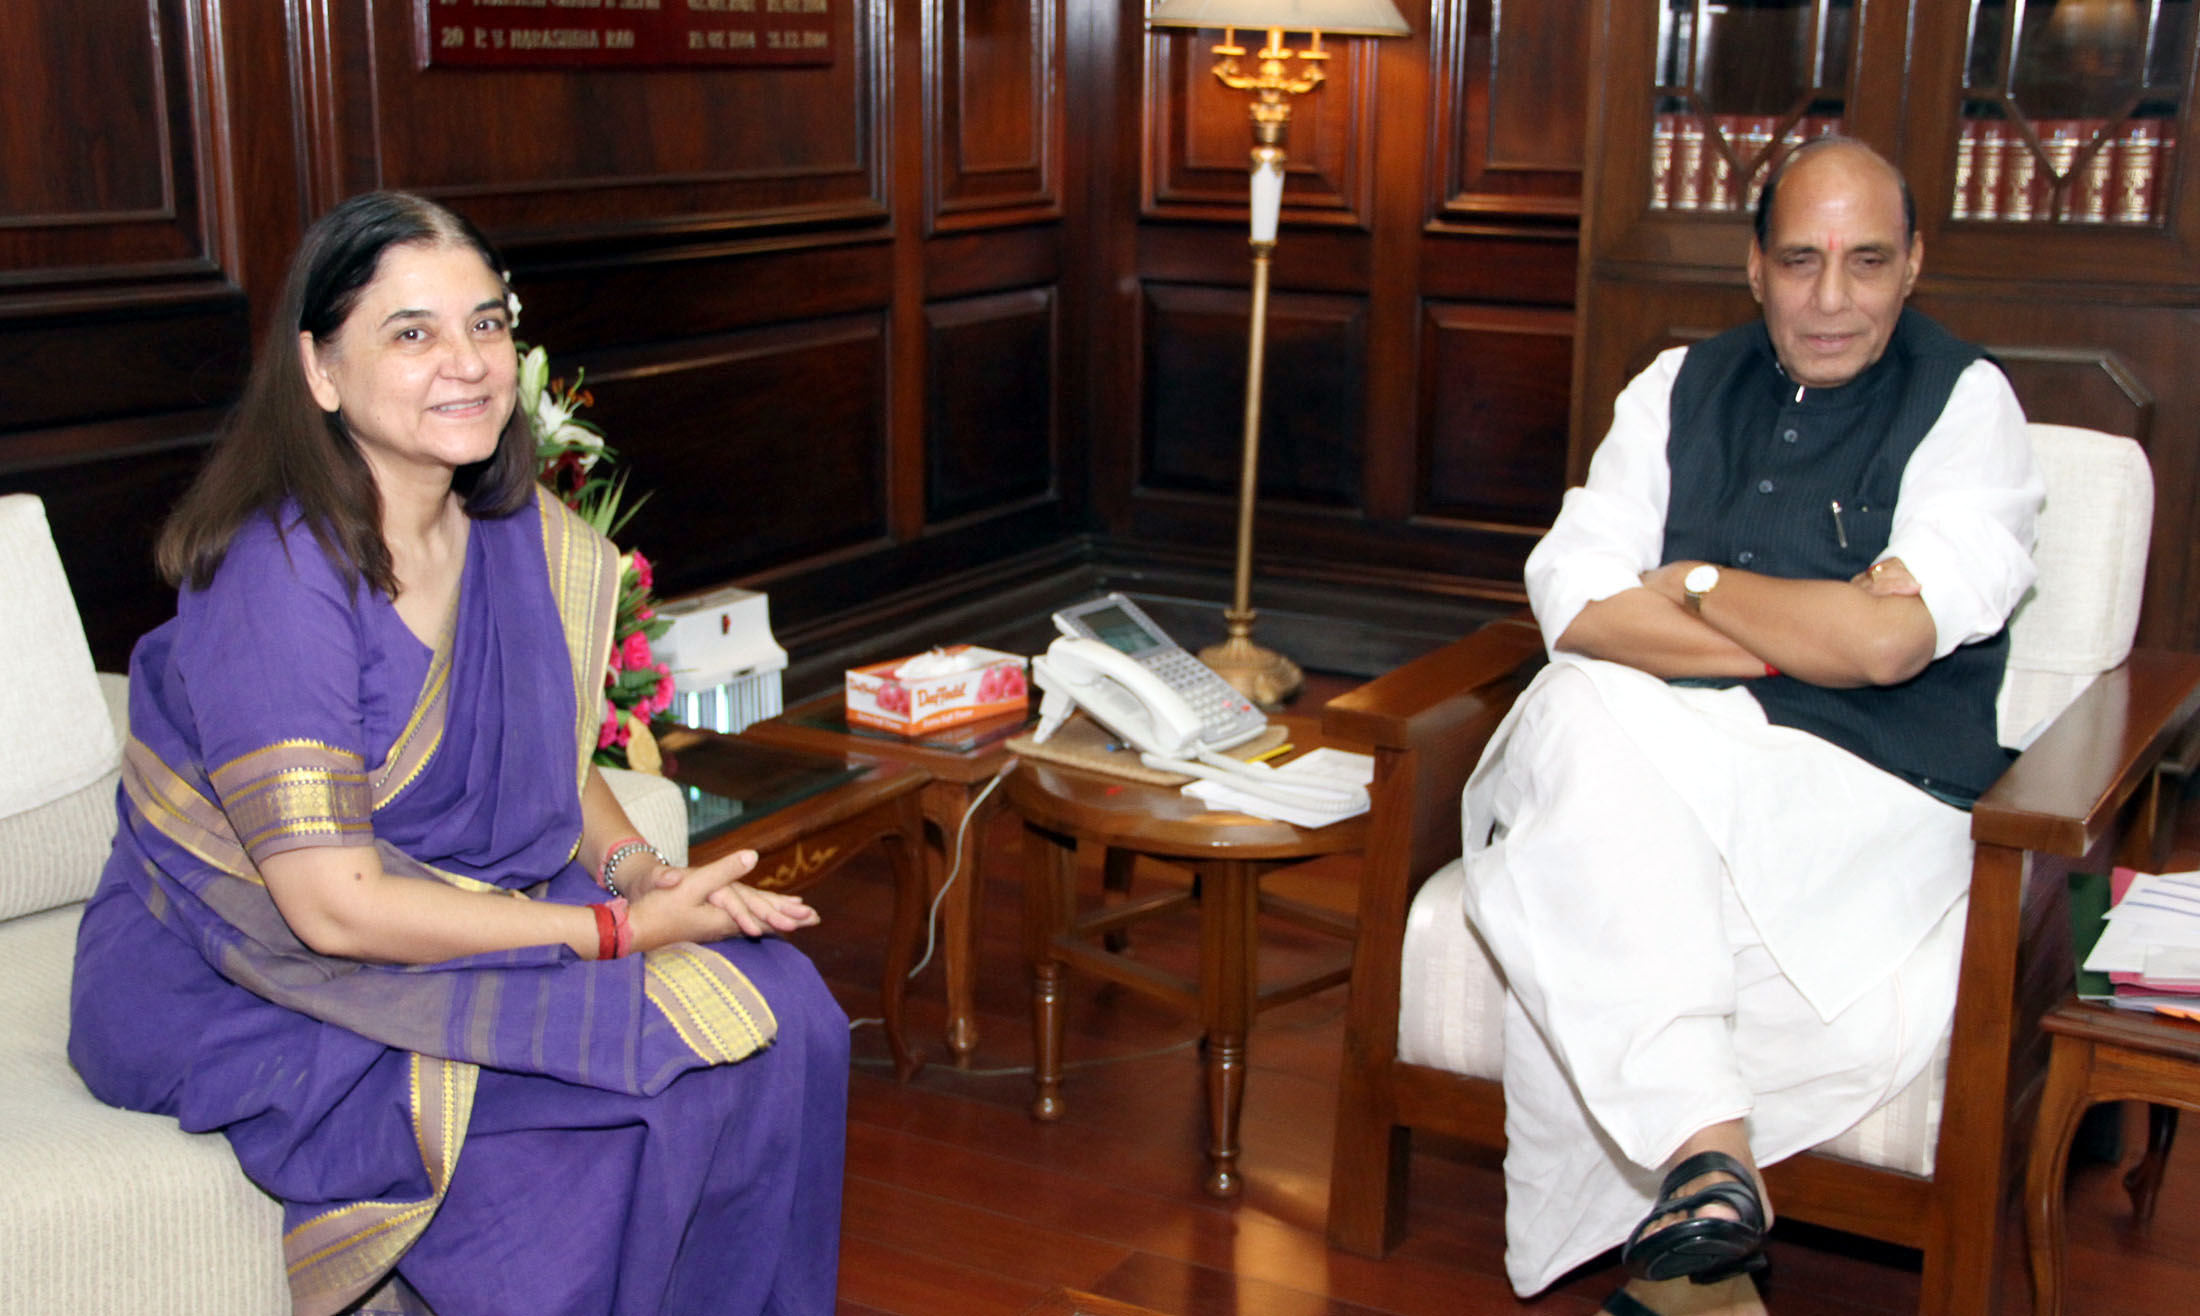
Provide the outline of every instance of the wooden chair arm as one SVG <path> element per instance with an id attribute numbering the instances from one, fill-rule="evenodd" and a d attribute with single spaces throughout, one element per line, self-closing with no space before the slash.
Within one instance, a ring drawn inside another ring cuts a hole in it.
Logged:
<path id="1" fill-rule="evenodd" d="M 1972 835 L 1976 843 L 2078 858 L 2089 853 L 2200 710 L 2200 655 L 2141 649 L 2089 686 L 1978 802 L 1973 812 Z"/>
<path id="2" fill-rule="evenodd" d="M 1494 622 L 1330 701 L 1321 713 L 1325 735 L 1382 750 L 1409 750 L 1428 745 L 1453 733 L 1485 706 L 1492 687 L 1505 687 L 1544 652 L 1541 635 L 1525 610 Z"/>
<path id="3" fill-rule="evenodd" d="M 1490 735 L 1541 662 L 1544 646 L 1531 620 L 1523 613 L 1499 620 L 1327 703 L 1322 718 L 1325 738 L 1369 747 L 1376 758 L 1368 843 L 1362 870 L 1354 1009 L 1395 1009 L 1397 962 L 1405 914 L 1415 889 L 1431 872 L 1460 853 L 1460 792 Z"/>

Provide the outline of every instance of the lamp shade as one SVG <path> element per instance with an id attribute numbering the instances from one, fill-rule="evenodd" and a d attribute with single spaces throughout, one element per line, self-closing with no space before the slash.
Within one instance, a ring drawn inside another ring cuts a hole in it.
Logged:
<path id="1" fill-rule="evenodd" d="M 1227 27 L 1254 29 L 1276 28 L 1293 32 L 1319 31 L 1327 35 L 1404 36 L 1411 31 L 1391 0 L 1157 0 L 1148 16 L 1148 24 L 1157 27 L 1220 29 Z"/>

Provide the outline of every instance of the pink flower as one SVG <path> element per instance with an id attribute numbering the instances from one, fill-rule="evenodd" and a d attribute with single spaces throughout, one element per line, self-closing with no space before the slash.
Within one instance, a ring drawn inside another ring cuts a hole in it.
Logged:
<path id="1" fill-rule="evenodd" d="M 647 591 L 653 588 L 653 568 L 648 560 L 638 549 L 631 552 L 632 566 L 636 574 L 639 590 Z"/>
<path id="2" fill-rule="evenodd" d="M 607 698 L 604 702 L 604 718 L 599 732 L 598 749 L 605 749 L 610 747 L 618 740 L 621 729 L 621 720 L 617 710 Z"/>
<path id="3" fill-rule="evenodd" d="M 650 667 L 652 656 L 648 638 L 644 632 L 637 631 L 627 636 L 620 647 L 620 666 L 627 670 L 640 670 Z"/>
<path id="4" fill-rule="evenodd" d="M 646 701 L 650 706 L 644 716 L 653 716 L 669 709 L 674 697 L 674 684 L 668 667 L 663 664 L 654 664 L 655 668 L 661 676 L 652 699 Z"/>
<path id="5" fill-rule="evenodd" d="M 655 619 L 656 611 L 652 605 L 644 604 L 637 608 L 636 615 L 638 620 L 645 621 Z"/>

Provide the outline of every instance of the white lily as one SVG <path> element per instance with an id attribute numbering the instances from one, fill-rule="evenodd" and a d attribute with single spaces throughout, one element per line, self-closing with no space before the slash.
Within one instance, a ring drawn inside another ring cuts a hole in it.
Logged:
<path id="1" fill-rule="evenodd" d="M 605 442 L 602 436 L 580 425 L 565 423 L 563 409 L 552 406 L 547 409 L 560 415 L 555 428 L 547 429 L 548 441 L 575 450 L 583 473 L 591 469 L 601 455 Z"/>
<path id="2" fill-rule="evenodd" d="M 518 382 L 518 404 L 523 413 L 538 418 L 540 405 L 546 398 L 546 386 L 548 379 L 547 350 L 540 345 L 531 349 L 521 361 Z M 536 431 L 538 438 L 548 432 L 538 422 Z M 569 417 L 559 416 L 559 424 Z"/>

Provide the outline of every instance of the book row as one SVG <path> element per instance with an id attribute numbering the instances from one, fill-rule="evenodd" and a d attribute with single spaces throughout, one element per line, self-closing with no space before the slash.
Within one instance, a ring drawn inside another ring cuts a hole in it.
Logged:
<path id="1" fill-rule="evenodd" d="M 2019 221 L 2051 220 L 2089 224 L 2150 224 L 2161 220 L 2174 140 L 2163 120 L 2042 119 L 2032 122 L 2030 136 L 2021 124 L 1993 119 L 1967 119 L 1958 142 L 1951 219 Z"/>
<path id="2" fill-rule="evenodd" d="M 2164 120 L 2042 119 L 2027 125 L 1997 119 L 1967 118 L 1957 145 L 1952 219 L 2012 222 L 2045 221 L 2092 224 L 2153 224 L 2162 221 L 2173 164 L 2174 136 Z M 1653 120 L 1651 210 L 1732 211 L 1753 209 L 1771 165 L 1785 148 L 1842 129 L 1840 116 L 1808 116 L 1783 124 L 1779 116 L 1660 113 Z"/>
<path id="3" fill-rule="evenodd" d="M 1657 114 L 1652 127 L 1652 210 L 1732 211 L 1753 208 L 1772 160 L 1781 151 L 1809 138 L 1841 131 L 1840 116 L 1807 116 L 1788 123 L 1786 133 L 1780 134 L 1783 116 L 1709 115 L 1676 112 Z"/>

